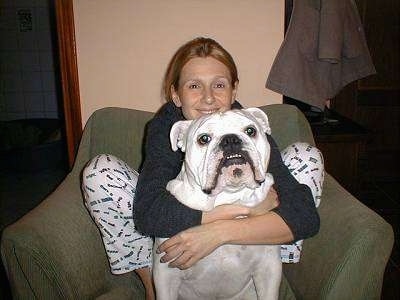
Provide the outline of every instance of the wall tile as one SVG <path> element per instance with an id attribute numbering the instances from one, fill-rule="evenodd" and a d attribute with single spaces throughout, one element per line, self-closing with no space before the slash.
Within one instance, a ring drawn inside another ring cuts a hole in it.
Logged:
<path id="1" fill-rule="evenodd" d="M 35 5 L 34 0 L 12 0 L 7 1 L 3 0 L 3 2 L 8 2 L 9 4 L 9 6 L 20 7 L 33 7 Z"/>
<path id="2" fill-rule="evenodd" d="M 12 73 L 2 74 L 2 81 L 0 86 L 3 88 L 3 92 L 14 92 L 21 91 L 22 89 L 22 80 L 20 72 L 14 72 Z"/>
<path id="3" fill-rule="evenodd" d="M 1 35 L 0 42 L 0 51 L 8 50 L 12 50 L 17 51 L 19 48 L 18 38 L 18 34 L 16 31 L 4 30 L 0 30 L 0 37 Z"/>
<path id="4" fill-rule="evenodd" d="M 25 71 L 40 71 L 39 53 L 35 51 L 21 51 L 20 53 L 20 57 L 21 69 Z"/>
<path id="5" fill-rule="evenodd" d="M 44 113 L 44 97 L 42 93 L 24 93 L 25 104 L 26 112 L 36 112 L 34 113 L 40 112 L 42 116 Z"/>
<path id="6" fill-rule="evenodd" d="M 38 43 L 37 38 L 35 32 L 31 31 L 33 32 L 20 32 L 18 35 L 19 48 L 20 50 L 24 50 L 37 51 L 38 47 Z"/>
<path id="7" fill-rule="evenodd" d="M 59 119 L 59 116 L 58 111 L 45 111 L 45 114 L 44 114 L 46 118 Z"/>
<path id="8" fill-rule="evenodd" d="M 54 69 L 54 62 L 53 53 L 50 51 L 41 51 L 39 52 L 40 64 L 40 69 L 43 71 L 53 71 Z"/>
<path id="9" fill-rule="evenodd" d="M 12 113 L 24 113 L 25 111 L 25 103 L 23 94 L 19 92 L 16 92 L 12 93 L 3 93 L 6 105 L 5 106 L 5 111 Z"/>
<path id="10" fill-rule="evenodd" d="M 44 113 L 42 112 L 35 112 L 27 111 L 26 114 L 26 118 L 29 119 L 33 119 L 42 118 L 44 117 Z"/>
<path id="11" fill-rule="evenodd" d="M 42 91 L 42 87 L 41 72 L 35 72 L 27 71 L 22 73 L 22 90 L 25 92 L 38 92 Z"/>
<path id="12" fill-rule="evenodd" d="M 4 115 L 4 119 L 1 120 L 5 121 L 9 121 L 14 120 L 24 119 L 26 118 L 26 114 L 24 113 L 16 113 L 10 112 Z"/>
<path id="13" fill-rule="evenodd" d="M 46 112 L 49 111 L 57 111 L 58 109 L 58 104 L 57 97 L 55 92 L 45 92 L 44 95 L 44 109 Z"/>
<path id="14" fill-rule="evenodd" d="M 12 7 L 16 5 L 14 5 L 15 1 L 13 0 L 2 0 L 0 3 L 0 7 L 4 8 L 5 7 Z"/>
<path id="15" fill-rule="evenodd" d="M 49 0 L 0 0 L 0 73 L 1 77 L 0 86 L 2 93 L 2 101 L 0 115 L 1 120 L 8 119 L 8 120 L 37 117 L 58 117 L 58 106 L 56 92 L 56 84 L 54 70 L 53 44 L 51 32 L 56 25 L 51 23 L 49 8 Z M 24 20 L 24 13 L 32 17 Z"/>
<path id="16" fill-rule="evenodd" d="M 48 0 L 31 0 L 35 3 L 35 7 L 48 7 L 49 5 Z"/>
<path id="17" fill-rule="evenodd" d="M 16 9 L 14 8 L 1 8 L 0 11 L 0 29 L 9 30 L 16 30 L 17 26 L 17 20 Z"/>
<path id="18" fill-rule="evenodd" d="M 56 91 L 56 83 L 55 76 L 54 72 L 42 72 L 42 73 L 43 91 Z"/>
<path id="19" fill-rule="evenodd" d="M 17 72 L 20 71 L 20 59 L 19 52 L 15 51 L 0 51 L 0 71 L 2 74 L 5 73 Z"/>
<path id="20" fill-rule="evenodd" d="M 36 30 L 38 31 L 42 31 L 44 30 L 49 31 L 50 29 L 50 22 L 49 9 L 47 8 L 36 8 Z"/>
<path id="21" fill-rule="evenodd" d="M 53 48 L 52 43 L 52 39 L 50 31 L 38 31 L 37 34 L 37 41 L 38 49 L 41 50 L 52 50 Z"/>

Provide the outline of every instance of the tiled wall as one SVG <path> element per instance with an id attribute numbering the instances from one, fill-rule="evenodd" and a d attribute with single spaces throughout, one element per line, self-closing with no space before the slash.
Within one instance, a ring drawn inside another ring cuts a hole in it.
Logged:
<path id="1" fill-rule="evenodd" d="M 0 84 L 0 121 L 33 118 L 58 118 L 57 83 L 56 84 L 55 62 L 57 58 L 53 53 L 56 41 L 52 38 L 55 28 L 54 20 L 51 18 L 50 9 L 54 9 L 50 4 L 52 0 L 0 0 L 0 73 L 1 77 Z"/>

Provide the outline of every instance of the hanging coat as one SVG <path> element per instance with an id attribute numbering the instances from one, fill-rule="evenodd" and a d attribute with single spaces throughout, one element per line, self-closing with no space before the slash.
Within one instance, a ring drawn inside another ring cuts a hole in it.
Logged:
<path id="1" fill-rule="evenodd" d="M 331 99 L 346 85 L 351 82 L 376 73 L 367 45 L 361 21 L 356 5 L 353 0 L 294 0 L 292 14 L 286 35 L 272 66 L 265 86 L 274 91 L 323 109 L 326 100 Z"/>

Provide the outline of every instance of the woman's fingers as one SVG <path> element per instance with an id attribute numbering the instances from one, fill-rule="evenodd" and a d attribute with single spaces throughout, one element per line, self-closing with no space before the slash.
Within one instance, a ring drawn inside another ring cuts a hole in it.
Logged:
<path id="1" fill-rule="evenodd" d="M 162 243 L 161 244 L 157 249 L 157 253 L 159 253 L 166 252 L 168 248 L 175 247 L 178 245 L 182 242 L 181 233 L 178 233 L 178 234 L 168 239 Z"/>
<path id="2" fill-rule="evenodd" d="M 193 259 L 193 255 L 188 251 L 186 251 L 184 252 L 174 260 L 168 264 L 169 267 L 174 268 L 185 269 L 190 267 L 191 266 L 189 262 L 190 261 L 196 261 Z"/>
<path id="3" fill-rule="evenodd" d="M 169 262 L 170 261 L 181 255 L 183 252 L 180 247 L 176 246 L 173 246 L 168 248 L 164 251 L 165 253 L 166 254 L 162 256 L 160 260 L 163 263 Z"/>

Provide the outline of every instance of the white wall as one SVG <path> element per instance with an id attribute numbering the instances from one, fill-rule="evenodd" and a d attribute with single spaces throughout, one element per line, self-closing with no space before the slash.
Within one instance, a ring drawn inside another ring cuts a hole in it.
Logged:
<path id="1" fill-rule="evenodd" d="M 240 83 L 238 99 L 246 106 L 255 106 L 281 102 L 283 97 L 263 87 L 274 58 L 283 39 L 284 1 L 268 0 L 167 0 L 98 0 L 94 1 L 82 0 L 74 0 L 74 11 L 83 125 L 94 110 L 107 106 L 115 106 L 135 108 L 150 111 L 156 111 L 163 102 L 161 98 L 161 84 L 167 64 L 178 47 L 187 41 L 197 36 L 207 36 L 216 39 L 232 54 L 238 66 Z"/>

